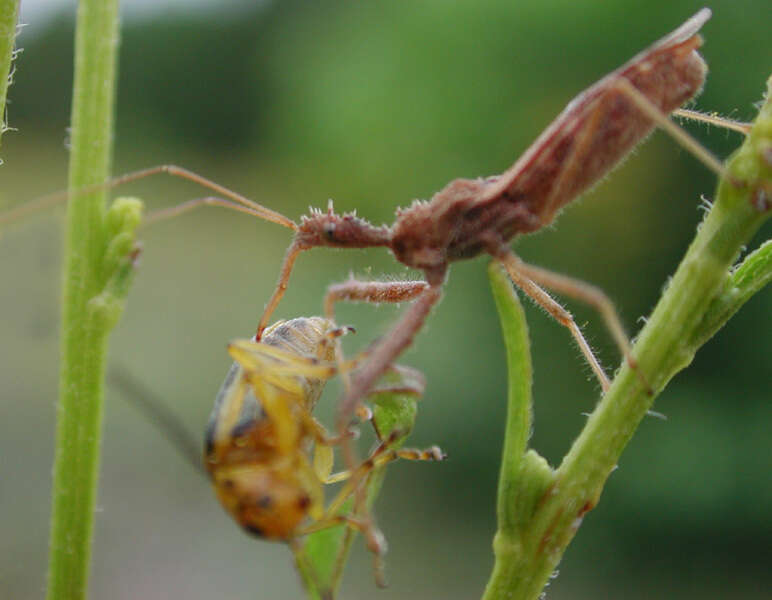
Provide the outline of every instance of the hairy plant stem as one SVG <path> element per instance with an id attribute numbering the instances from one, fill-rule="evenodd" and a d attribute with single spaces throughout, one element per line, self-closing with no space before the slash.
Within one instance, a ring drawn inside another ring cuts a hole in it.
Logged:
<path id="1" fill-rule="evenodd" d="M 505 453 L 499 486 L 499 527 L 494 542 L 495 565 L 483 599 L 537 600 L 587 512 L 597 504 L 605 481 L 614 469 L 626 444 L 660 392 L 671 378 L 690 363 L 697 349 L 753 294 L 772 278 L 772 261 L 768 242 L 732 271 L 732 263 L 772 211 L 772 77 L 768 83 L 767 100 L 744 144 L 726 163 L 727 176 L 719 182 L 716 202 L 698 229 L 698 233 L 633 348 L 639 371 L 655 393 L 649 393 L 638 375 L 625 363 L 606 394 L 600 401 L 560 466 L 554 472 L 532 451 L 526 451 L 522 442 L 528 419 L 512 419 L 512 414 L 523 414 L 523 403 L 531 403 L 521 392 L 514 393 L 510 382 L 509 417 L 505 441 Z M 502 287 L 510 285 L 493 271 L 491 278 L 510 357 L 513 347 L 522 346 L 522 332 L 504 321 L 516 312 Z M 523 368 L 510 365 L 510 380 L 524 377 Z M 515 457 L 509 456 L 509 451 L 520 453 Z"/>
<path id="2" fill-rule="evenodd" d="M 14 56 L 14 48 L 17 30 L 19 0 L 0 0 L 0 136 L 9 128 L 7 122 L 6 101 L 8 88 L 11 82 L 11 67 Z"/>
<path id="3" fill-rule="evenodd" d="M 94 303 L 105 291 L 105 285 L 112 275 L 104 269 L 111 233 L 105 209 L 105 192 L 75 193 L 81 188 L 106 181 L 110 172 L 118 27 L 118 0 L 81 0 L 78 8 L 75 53 L 75 73 L 71 128 L 71 152 L 64 273 L 61 342 L 60 396 L 57 411 L 57 435 L 54 471 L 48 589 L 49 600 L 86 598 L 101 438 L 104 367 L 107 336 L 114 322 Z"/>

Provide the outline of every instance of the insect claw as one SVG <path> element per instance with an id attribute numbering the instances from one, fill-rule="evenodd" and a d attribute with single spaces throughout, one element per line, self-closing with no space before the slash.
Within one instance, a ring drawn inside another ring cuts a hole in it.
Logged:
<path id="1" fill-rule="evenodd" d="M 436 461 L 443 461 L 447 459 L 447 454 L 442 451 L 441 448 L 435 445 L 426 450 L 428 454 L 431 455 L 432 459 Z"/>

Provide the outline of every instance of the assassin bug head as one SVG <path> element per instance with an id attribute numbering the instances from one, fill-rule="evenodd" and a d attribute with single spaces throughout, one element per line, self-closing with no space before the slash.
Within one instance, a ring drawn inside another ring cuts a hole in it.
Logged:
<path id="1" fill-rule="evenodd" d="M 310 208 L 308 215 L 302 217 L 294 242 L 300 247 L 304 249 L 320 246 L 347 248 L 360 248 L 389 245 L 390 231 L 386 226 L 375 227 L 367 221 L 356 216 L 355 212 L 339 215 L 334 212 L 332 201 L 330 201 L 326 212 L 318 209 Z"/>

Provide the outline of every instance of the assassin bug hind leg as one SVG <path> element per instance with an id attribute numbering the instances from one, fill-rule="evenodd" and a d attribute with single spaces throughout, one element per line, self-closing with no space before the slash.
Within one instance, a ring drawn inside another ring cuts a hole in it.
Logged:
<path id="1" fill-rule="evenodd" d="M 600 288 L 580 280 L 556 273 L 525 263 L 508 248 L 496 257 L 507 270 L 513 282 L 560 323 L 568 328 L 598 378 L 605 393 L 611 384 L 601 366 L 569 312 L 556 302 L 539 287 L 540 285 L 588 304 L 600 314 L 615 343 L 631 369 L 635 371 L 648 395 L 652 395 L 653 391 L 632 354 L 630 343 L 613 303 Z"/>
<path id="2" fill-rule="evenodd" d="M 686 131 L 675 123 L 645 96 L 624 78 L 620 78 L 615 84 L 618 90 L 627 96 L 636 106 L 643 113 L 665 131 L 684 148 L 705 165 L 719 177 L 726 177 L 727 173 L 722 163 L 709 151 Z"/>
<path id="3" fill-rule="evenodd" d="M 610 382 L 606 374 L 571 314 L 543 290 L 539 285 L 523 272 L 524 263 L 505 245 L 495 254 L 496 258 L 504 267 L 513 283 L 526 294 L 560 324 L 568 329 L 598 380 L 604 393 L 610 388 Z M 627 346 L 625 341 L 625 352 Z"/>
<path id="4" fill-rule="evenodd" d="M 688 109 L 676 109 L 671 114 L 676 117 L 699 122 L 718 127 L 737 132 L 746 135 L 750 132 L 751 127 L 751 123 L 731 119 L 714 114 L 710 114 Z"/>

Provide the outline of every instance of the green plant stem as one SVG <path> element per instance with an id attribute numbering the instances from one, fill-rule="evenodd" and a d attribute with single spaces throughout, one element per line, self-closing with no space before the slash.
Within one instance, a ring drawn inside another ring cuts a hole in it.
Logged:
<path id="1" fill-rule="evenodd" d="M 694 346 L 700 346 L 711 337 L 730 318 L 734 315 L 745 302 L 772 280 L 772 240 L 768 240 L 756 250 L 745 258 L 726 281 L 721 293 L 713 300 L 700 327 L 695 332 L 692 342 Z"/>
<path id="2" fill-rule="evenodd" d="M 14 55 L 14 49 L 17 27 L 19 0 L 0 0 L 0 136 L 7 130 L 6 115 L 6 100 L 10 79 L 11 67 Z"/>
<path id="3" fill-rule="evenodd" d="M 754 292 L 770 279 L 768 243 L 733 272 L 729 270 L 744 246 L 770 215 L 772 204 L 772 101 L 772 81 L 770 77 L 767 99 L 746 141 L 727 163 L 727 176 L 719 182 L 716 202 L 699 228 L 695 238 L 633 349 L 640 373 L 655 393 L 648 391 L 637 373 L 626 364 L 621 368 L 610 389 L 599 403 L 539 500 L 524 515 L 522 503 L 513 503 L 499 511 L 499 527 L 494 544 L 496 564 L 484 596 L 485 600 L 504 598 L 527 600 L 539 597 L 586 513 L 597 504 L 602 488 L 635 430 L 652 405 L 656 395 L 675 374 L 690 363 L 697 349 Z M 499 491 L 508 486 L 537 488 L 545 481 L 544 470 L 539 470 L 535 487 L 522 468 L 503 470 Z M 524 466 L 534 461 L 529 451 L 522 458 Z"/>
<path id="4" fill-rule="evenodd" d="M 104 364 L 107 337 L 111 323 L 89 304 L 104 292 L 105 276 L 103 259 L 110 240 L 105 221 L 105 192 L 76 193 L 80 188 L 105 181 L 110 171 L 118 33 L 118 0 L 81 0 L 78 7 L 75 55 L 75 74 L 72 115 L 72 143 L 69 179 L 70 200 L 68 205 L 62 314 L 60 392 L 57 414 L 57 436 L 54 474 L 48 590 L 49 600 L 85 598 L 87 590 L 101 435 Z"/>

